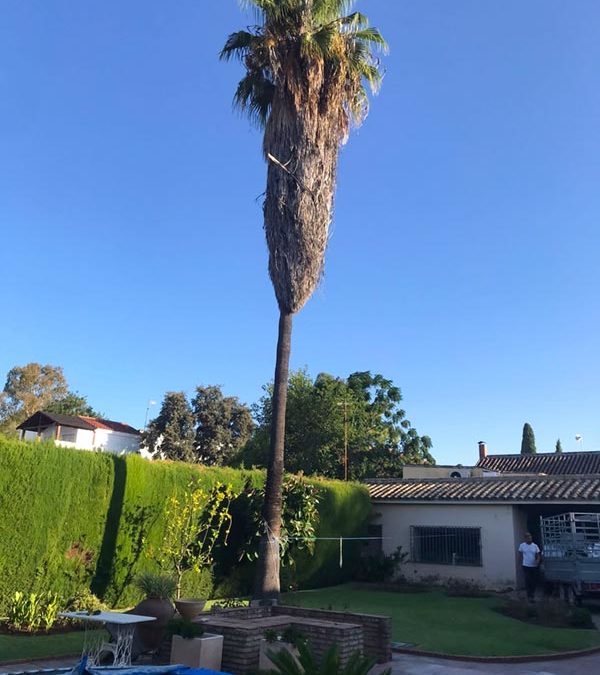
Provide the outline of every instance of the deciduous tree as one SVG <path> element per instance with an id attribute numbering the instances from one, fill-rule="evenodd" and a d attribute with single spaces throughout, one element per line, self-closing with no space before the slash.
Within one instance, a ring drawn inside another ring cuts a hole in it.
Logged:
<path id="1" fill-rule="evenodd" d="M 194 444 L 197 461 L 208 464 L 217 465 L 227 464 L 234 461 L 251 436 L 254 427 L 254 423 L 250 409 L 233 396 L 224 396 L 219 386 L 199 386 L 196 390 L 196 394 L 192 401 L 196 427 Z"/>
<path id="2" fill-rule="evenodd" d="M 322 373 L 313 380 L 305 370 L 291 373 L 289 380 L 285 443 L 287 468 L 291 471 L 337 478 L 344 478 L 344 454 L 346 438 L 348 446 L 349 478 L 401 476 L 404 463 L 436 463 L 431 454 L 431 440 L 426 436 L 420 436 L 407 419 L 401 404 L 402 398 L 400 390 L 392 381 L 378 374 L 373 375 L 369 372 L 355 372 L 345 379 Z M 244 452 L 245 466 L 264 466 L 268 455 L 268 433 L 271 421 L 272 386 L 264 386 L 265 394 L 253 409 L 259 426 Z"/>
<path id="3" fill-rule="evenodd" d="M 61 367 L 53 366 L 49 364 L 43 365 L 33 362 L 23 366 L 15 366 L 8 372 L 5 385 L 0 397 L 0 430 L 6 433 L 14 432 L 18 425 L 39 410 L 43 410 L 54 402 L 65 398 L 68 393 L 68 386 Z"/>
<path id="4" fill-rule="evenodd" d="M 45 411 L 59 414 L 103 418 L 103 414 L 95 410 L 88 402 L 86 396 L 81 395 L 77 392 L 69 391 L 64 398 L 59 399 L 52 402 L 44 408 Z"/>

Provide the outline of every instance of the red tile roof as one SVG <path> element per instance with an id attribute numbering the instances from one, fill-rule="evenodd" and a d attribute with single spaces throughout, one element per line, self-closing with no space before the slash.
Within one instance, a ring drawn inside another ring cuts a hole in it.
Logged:
<path id="1" fill-rule="evenodd" d="M 512 503 L 535 502 L 597 502 L 600 498 L 600 475 L 593 476 L 532 476 L 518 477 L 512 476 L 445 479 L 374 479 L 367 482 L 372 501 L 429 502 L 497 502 Z"/>
<path id="2" fill-rule="evenodd" d="M 139 434 L 139 431 L 129 425 L 123 423 L 107 420 L 84 416 L 79 416 L 80 419 L 90 424 L 93 428 L 109 430 L 122 433 L 133 434 Z"/>
<path id="3" fill-rule="evenodd" d="M 552 475 L 571 475 L 600 474 L 600 452 L 570 452 L 566 453 L 544 453 L 532 455 L 511 454 L 507 455 L 490 455 L 478 461 L 477 467 L 502 473 L 530 473 Z"/>
<path id="4" fill-rule="evenodd" d="M 88 430 L 103 429 L 128 434 L 139 435 L 140 431 L 126 424 L 109 420 L 101 419 L 85 416 L 75 416 L 39 411 L 26 420 L 16 428 L 30 431 L 31 430 L 43 429 L 54 423 L 62 426 L 66 426 Z"/>

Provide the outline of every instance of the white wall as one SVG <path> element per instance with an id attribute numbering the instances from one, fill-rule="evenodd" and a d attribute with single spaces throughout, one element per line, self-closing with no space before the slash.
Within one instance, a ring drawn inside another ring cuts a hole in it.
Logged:
<path id="1" fill-rule="evenodd" d="M 140 436 L 102 429 L 93 430 L 79 429 L 75 430 L 74 442 L 59 439 L 55 440 L 56 432 L 56 425 L 52 425 L 40 434 L 40 439 L 45 440 L 54 440 L 57 445 L 64 447 L 68 447 L 87 450 L 98 449 L 116 453 L 127 452 L 138 452 Z M 38 437 L 36 431 L 25 431 L 24 440 L 37 440 Z"/>
<path id="2" fill-rule="evenodd" d="M 94 447 L 108 451 L 117 453 L 126 452 L 137 452 L 139 449 L 140 436 L 107 430 L 97 429 Z"/>
<path id="3" fill-rule="evenodd" d="M 481 527 L 482 566 L 448 565 L 408 562 L 401 566 L 401 573 L 409 579 L 417 580 L 422 577 L 436 575 L 442 579 L 455 578 L 475 581 L 490 589 L 500 589 L 517 586 L 516 553 L 515 541 L 521 533 L 514 533 L 517 522 L 511 505 L 447 504 L 408 504 L 374 503 L 373 508 L 378 517 L 374 522 L 382 525 L 383 549 L 386 554 L 392 553 L 400 544 L 404 552 L 411 552 L 410 526 L 430 526 Z"/>

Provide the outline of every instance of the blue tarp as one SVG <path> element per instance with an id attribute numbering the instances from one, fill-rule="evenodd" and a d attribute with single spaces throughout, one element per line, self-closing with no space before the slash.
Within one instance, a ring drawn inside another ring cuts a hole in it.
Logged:
<path id="1" fill-rule="evenodd" d="M 206 669 L 197 669 L 181 665 L 147 666 L 113 667 L 87 667 L 87 657 L 85 657 L 70 671 L 74 675 L 230 675 L 221 671 L 214 671 Z"/>

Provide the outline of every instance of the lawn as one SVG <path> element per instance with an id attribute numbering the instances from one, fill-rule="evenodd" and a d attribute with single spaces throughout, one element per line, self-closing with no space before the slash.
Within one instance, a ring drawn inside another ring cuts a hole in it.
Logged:
<path id="1" fill-rule="evenodd" d="M 392 616 L 393 641 L 413 643 L 417 648 L 454 654 L 487 656 L 532 655 L 582 649 L 600 645 L 600 632 L 593 630 L 547 628 L 524 623 L 497 613 L 491 608 L 499 601 L 494 598 L 450 598 L 439 592 L 415 593 L 408 594 L 360 589 L 348 585 L 329 588 L 285 594 L 283 602 L 312 608 L 339 609 Z"/>
<path id="2" fill-rule="evenodd" d="M 26 659 L 47 658 L 81 654 L 84 637 L 84 631 L 74 631 L 74 632 L 35 636 L 25 635 L 10 635 L 0 634 L 0 663 L 10 661 Z M 93 631 L 99 634 L 101 631 Z"/>

